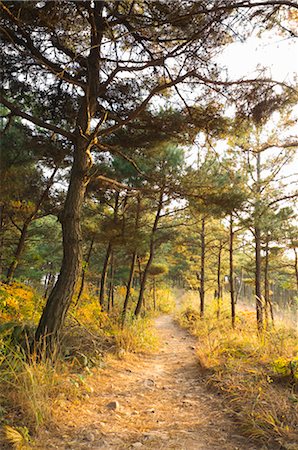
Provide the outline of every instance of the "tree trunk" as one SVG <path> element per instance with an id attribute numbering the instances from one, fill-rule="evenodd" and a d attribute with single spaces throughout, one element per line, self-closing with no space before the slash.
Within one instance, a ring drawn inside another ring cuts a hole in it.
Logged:
<path id="1" fill-rule="evenodd" d="M 80 216 L 83 203 L 86 186 L 86 181 L 84 175 L 86 168 L 86 152 L 78 149 L 75 155 L 75 160 L 73 165 L 69 187 L 64 207 L 63 213 L 61 217 L 63 241 L 63 257 L 61 270 L 57 281 L 49 296 L 46 306 L 43 311 L 36 333 L 36 341 L 41 344 L 46 345 L 48 356 L 55 351 L 59 341 L 60 333 L 64 323 L 65 317 L 73 297 L 77 280 L 81 271 L 82 253 L 81 244 L 82 238 Z M 38 342 L 45 339 L 44 343 Z"/>
<path id="2" fill-rule="evenodd" d="M 294 250 L 295 260 L 295 273 L 296 279 L 297 293 L 298 291 L 298 250 L 296 247 L 292 250 Z"/>
<path id="3" fill-rule="evenodd" d="M 257 198 L 255 210 L 255 226 L 254 230 L 255 238 L 255 289 L 256 307 L 257 327 L 260 334 L 263 329 L 263 311 L 262 302 L 261 279 L 261 240 L 260 217 L 260 213 L 261 181 L 261 166 L 260 153 L 257 153 L 257 180 L 256 187 L 257 191 L 256 194 Z"/>
<path id="4" fill-rule="evenodd" d="M 75 307 L 77 307 L 78 304 L 83 293 L 85 284 L 85 279 L 87 267 L 88 267 L 91 256 L 94 243 L 94 239 L 92 239 L 90 245 L 85 261 L 85 265 L 86 266 L 82 267 L 81 279 L 81 282 L 77 298 L 75 303 Z"/>
<path id="5" fill-rule="evenodd" d="M 151 233 L 150 242 L 150 252 L 148 260 L 144 270 L 141 282 L 139 295 L 137 305 L 135 311 L 135 316 L 139 316 L 143 305 L 144 299 L 144 295 L 150 268 L 153 261 L 154 256 L 155 252 L 155 236 L 157 229 L 163 203 L 163 189 L 160 194 L 157 211 L 156 214 L 155 219 Z"/>
<path id="6" fill-rule="evenodd" d="M 269 308 L 272 326 L 274 327 L 274 314 L 272 302 L 270 298 L 270 293 L 269 272 L 269 240 L 267 236 L 265 251 L 265 257 L 264 278 L 264 283 L 265 305 L 265 315 L 266 325 L 268 326 L 269 321 L 269 317 L 268 310 Z"/>
<path id="7" fill-rule="evenodd" d="M 269 304 L 269 281 L 268 277 L 269 273 L 269 246 L 268 237 L 267 235 L 265 250 L 265 255 L 264 276 L 264 295 L 265 305 L 264 309 L 265 317 L 265 326 L 268 327 L 269 317 L 268 315 L 269 311 L 268 312 Z"/>
<path id="8" fill-rule="evenodd" d="M 46 278 L 45 287 L 44 298 L 46 299 L 48 295 L 49 290 L 52 284 L 54 277 L 54 276 L 51 271 L 49 273 L 48 271 Z"/>
<path id="9" fill-rule="evenodd" d="M 256 308 L 257 324 L 259 332 L 261 332 L 263 328 L 263 309 L 262 302 L 261 279 L 261 235 L 259 227 L 256 227 L 255 230 L 255 290 L 256 304 Z"/>
<path id="10" fill-rule="evenodd" d="M 89 181 L 89 172 L 92 165 L 92 160 L 90 151 L 94 143 L 91 131 L 91 119 L 95 116 L 97 109 L 97 99 L 99 91 L 100 47 L 104 28 L 104 20 L 102 16 L 104 2 L 94 2 L 89 9 L 89 20 L 92 24 L 91 29 L 90 50 L 87 59 L 87 85 L 78 113 L 76 123 L 76 138 L 73 142 L 74 146 L 73 162 L 71 172 L 69 186 L 60 220 L 62 225 L 63 247 L 63 256 L 61 269 L 57 280 L 50 294 L 38 325 L 35 337 L 38 353 L 46 346 L 46 356 L 52 356 L 59 347 L 60 336 L 67 312 L 71 303 L 79 275 L 81 271 L 82 259 L 82 251 L 81 212 L 84 200 L 85 191 Z"/>
<path id="11" fill-rule="evenodd" d="M 156 278 L 157 277 L 153 276 L 153 303 L 154 311 L 156 311 Z"/>
<path id="12" fill-rule="evenodd" d="M 114 290 L 114 269 L 115 271 L 114 264 L 114 254 L 113 249 L 111 253 L 110 266 L 110 278 L 109 285 L 108 300 L 108 304 L 107 309 L 109 313 L 114 306 L 114 298 L 113 294 Z"/>
<path id="13" fill-rule="evenodd" d="M 110 241 L 107 248 L 105 257 L 102 271 L 101 276 L 100 287 L 99 300 L 102 310 L 104 309 L 105 300 L 106 282 L 108 269 L 110 258 L 112 251 L 112 245 L 111 241 Z"/>
<path id="14" fill-rule="evenodd" d="M 205 301 L 205 254 L 206 250 L 205 239 L 205 217 L 203 217 L 201 221 L 201 229 L 200 233 L 201 243 L 201 257 L 200 278 L 200 284 L 199 288 L 200 300 L 200 317 L 202 318 L 204 317 Z"/>
<path id="15" fill-rule="evenodd" d="M 1 277 L 3 269 L 3 257 L 4 239 L 4 235 L 3 231 L 4 227 L 4 221 L 3 216 L 4 206 L 2 205 L 0 205 L 0 277 Z"/>
<path id="16" fill-rule="evenodd" d="M 139 274 L 139 278 L 138 283 L 139 281 L 139 287 L 141 286 L 142 282 L 143 274 L 141 266 L 141 259 L 138 255 L 137 257 L 138 267 Z"/>
<path id="17" fill-rule="evenodd" d="M 137 253 L 136 246 L 132 255 L 130 270 L 129 277 L 127 285 L 126 294 L 123 306 L 122 315 L 122 327 L 124 326 L 128 305 L 130 294 L 133 282 L 134 277 L 135 267 L 137 259 Z M 141 206 L 141 201 L 139 195 L 137 198 L 137 207 L 135 223 L 134 231 L 137 233 L 139 226 L 139 222 Z"/>
<path id="18" fill-rule="evenodd" d="M 222 294 L 221 275 L 221 261 L 223 246 L 222 242 L 220 241 L 218 250 L 217 269 L 217 289 L 216 293 L 217 305 L 217 319 L 221 318 L 220 317 L 221 308 L 222 300 Z"/>
<path id="19" fill-rule="evenodd" d="M 110 260 L 110 258 L 113 249 L 112 240 L 110 240 L 108 244 L 102 272 L 101 279 L 100 288 L 99 301 L 102 309 L 104 308 L 105 298 L 106 284 L 108 268 Z M 119 198 L 119 192 L 115 192 L 115 199 L 114 212 L 113 219 L 114 225 L 117 225 L 118 220 Z"/>
<path id="20" fill-rule="evenodd" d="M 234 285 L 235 287 L 234 278 L 234 263 L 233 259 L 234 253 L 234 239 L 233 220 L 233 216 L 231 213 L 230 218 L 230 228 L 229 232 L 230 236 L 229 243 L 229 272 L 230 290 L 231 312 L 231 317 L 232 327 L 235 328 L 235 321 L 236 317 L 235 308 L 235 292 Z"/>
<path id="21" fill-rule="evenodd" d="M 15 271 L 18 265 L 25 246 L 26 236 L 27 238 L 28 227 L 30 222 L 26 221 L 23 225 L 21 232 L 21 236 L 20 236 L 13 260 L 10 265 L 8 269 L 6 279 L 6 283 L 9 284 L 11 283 L 15 273 Z"/>
<path id="22" fill-rule="evenodd" d="M 126 294 L 123 306 L 122 315 L 122 327 L 123 327 L 125 322 L 127 311 L 130 294 L 134 276 L 136 262 L 137 260 L 137 255 L 136 251 L 135 251 L 132 256 L 130 269 L 128 282 L 127 285 Z"/>

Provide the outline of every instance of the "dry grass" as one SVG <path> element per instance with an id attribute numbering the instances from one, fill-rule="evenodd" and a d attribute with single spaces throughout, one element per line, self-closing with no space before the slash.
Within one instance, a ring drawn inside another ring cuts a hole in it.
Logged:
<path id="1" fill-rule="evenodd" d="M 150 351 L 156 349 L 158 344 L 148 318 L 141 318 L 137 320 L 128 320 L 123 330 L 120 325 L 122 301 L 121 292 L 117 294 L 115 308 L 109 315 L 101 310 L 96 296 L 87 289 L 78 306 L 70 308 L 63 338 L 62 354 L 55 364 L 43 358 L 38 361 L 25 349 L 29 347 L 27 331 L 34 332 L 34 313 L 39 302 L 38 295 L 27 287 L 18 284 L 9 288 L 9 293 L 5 286 L 0 288 L 0 429 L 4 429 L 2 437 L 17 448 L 26 448 L 28 438 L 44 427 L 60 425 L 56 422 L 60 410 L 64 410 L 65 404 L 80 403 L 91 393 L 92 389 L 90 382 L 93 375 L 93 369 L 104 368 L 107 353 L 117 357 L 124 353 Z M 161 290 L 159 294 L 165 304 L 169 303 L 169 296 L 167 292 L 162 296 Z M 27 326 L 27 316 L 31 319 L 30 330 Z"/>
<path id="2" fill-rule="evenodd" d="M 183 300 L 183 305 L 180 315 L 180 322 L 191 330 L 194 335 L 198 337 L 198 356 L 202 367 L 206 369 L 206 377 L 210 386 L 216 387 L 226 398 L 244 433 L 252 439 L 260 439 L 264 442 L 276 441 L 286 449 L 297 449 L 298 435 L 298 376 L 297 335 L 296 330 L 286 328 L 279 324 L 273 329 L 266 330 L 261 337 L 257 334 L 255 319 L 255 314 L 251 312 L 239 312 L 235 330 L 231 327 L 228 308 L 224 309 L 220 320 L 216 319 L 215 311 L 211 308 L 207 310 L 206 317 L 201 320 L 196 309 L 191 305 L 195 304 L 193 294 L 186 294 Z"/>

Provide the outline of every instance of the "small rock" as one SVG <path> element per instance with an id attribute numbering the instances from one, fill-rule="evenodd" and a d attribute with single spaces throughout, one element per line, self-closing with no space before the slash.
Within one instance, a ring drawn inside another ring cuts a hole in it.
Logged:
<path id="1" fill-rule="evenodd" d="M 118 410 L 120 409 L 120 405 L 118 401 L 112 401 L 110 402 L 105 406 L 109 409 L 112 410 Z"/>
<path id="2" fill-rule="evenodd" d="M 144 385 L 147 387 L 154 387 L 155 385 L 155 384 L 154 380 L 150 379 L 146 379 L 144 382 Z"/>
<path id="3" fill-rule="evenodd" d="M 132 444 L 132 448 L 139 448 L 143 446 L 144 445 L 140 442 L 136 442 Z"/>
<path id="4" fill-rule="evenodd" d="M 191 346 L 189 347 L 193 350 L 196 350 L 196 347 L 195 346 Z"/>

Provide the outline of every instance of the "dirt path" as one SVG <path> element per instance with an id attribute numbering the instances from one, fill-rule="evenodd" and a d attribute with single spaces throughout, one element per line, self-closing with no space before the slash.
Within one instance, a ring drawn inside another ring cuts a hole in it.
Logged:
<path id="1" fill-rule="evenodd" d="M 76 405 L 66 403 L 64 411 L 61 416 L 61 424 L 60 433 L 53 439 L 52 433 L 42 438 L 43 444 L 39 448 L 80 449 L 130 449 L 139 448 L 143 449 L 212 450 L 220 449 L 231 450 L 250 450 L 260 448 L 249 444 L 238 434 L 232 419 L 224 409 L 222 400 L 207 390 L 202 380 L 195 351 L 195 341 L 190 335 L 175 324 L 171 316 L 162 316 L 156 320 L 156 326 L 161 342 L 160 353 L 116 361 L 113 361 L 95 377 L 91 377 L 94 390 L 93 394 Z M 113 401 L 117 402 L 115 411 L 106 406 Z"/>

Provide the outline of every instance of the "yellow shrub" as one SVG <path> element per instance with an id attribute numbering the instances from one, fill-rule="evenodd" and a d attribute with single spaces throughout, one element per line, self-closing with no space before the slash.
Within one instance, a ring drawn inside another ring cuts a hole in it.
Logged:
<path id="1" fill-rule="evenodd" d="M 24 284 L 18 283 L 14 283 L 11 285 L 7 285 L 0 282 L 0 321 L 2 322 L 14 320 L 25 320 L 29 321 L 34 320 L 39 307 L 38 296 L 35 291 L 31 287 Z"/>

